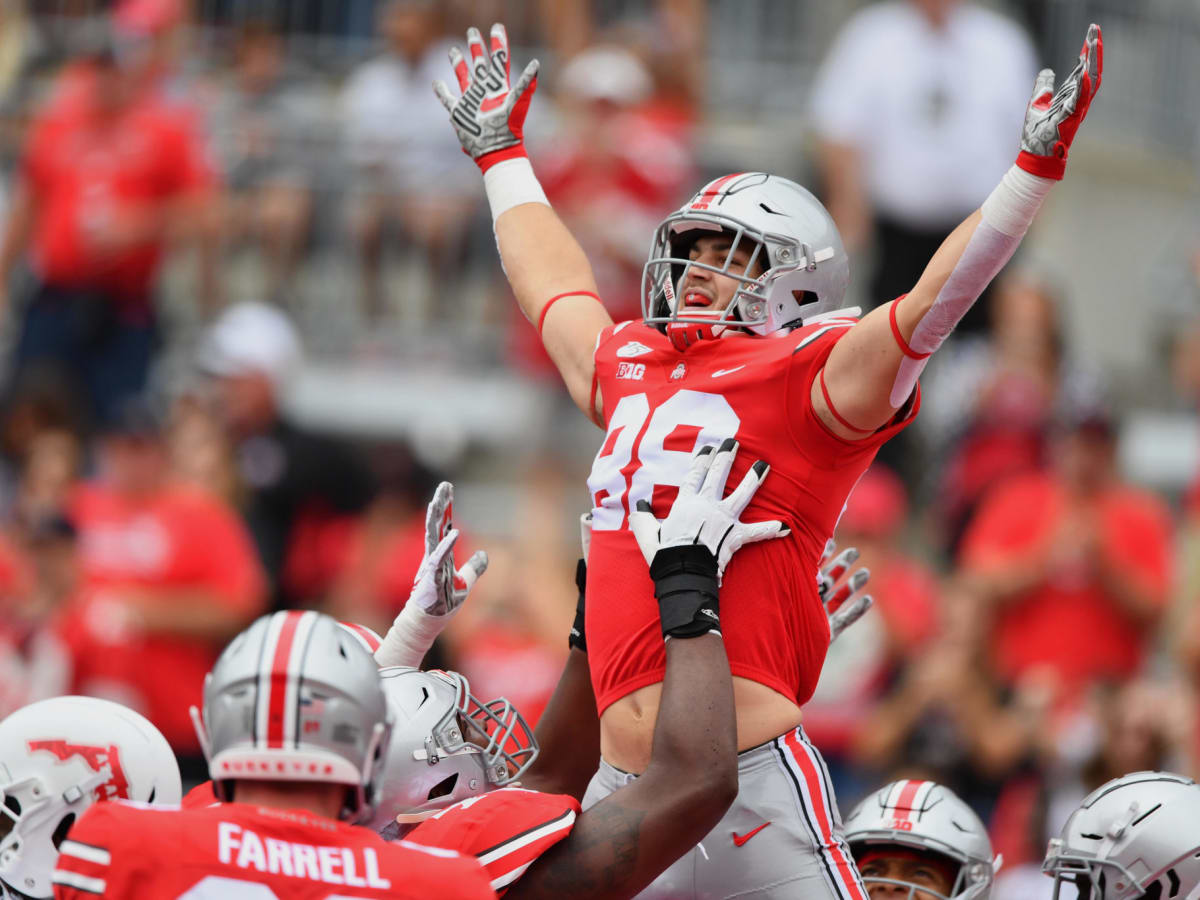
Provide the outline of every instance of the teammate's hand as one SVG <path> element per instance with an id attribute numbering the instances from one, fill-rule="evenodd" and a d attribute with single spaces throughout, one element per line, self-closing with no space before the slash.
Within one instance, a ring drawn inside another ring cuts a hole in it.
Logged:
<path id="1" fill-rule="evenodd" d="M 451 526 L 453 487 L 449 482 L 442 482 L 438 486 L 428 507 L 426 517 L 425 556 L 417 573 L 408 603 L 414 604 L 424 613 L 434 616 L 450 616 L 462 605 L 474 584 L 487 568 L 488 560 L 487 553 L 481 550 L 473 554 L 461 568 L 456 570 L 454 565 L 453 548 L 461 532 Z"/>
<path id="2" fill-rule="evenodd" d="M 704 545 L 716 559 L 718 584 L 732 555 L 746 543 L 787 536 L 791 533 L 782 522 L 774 520 L 755 523 L 743 523 L 738 519 L 769 472 L 769 466 L 761 460 L 755 462 L 736 489 L 723 499 L 725 484 L 737 452 L 738 442 L 727 438 L 714 453 L 712 445 L 703 447 L 693 456 L 691 465 L 670 511 L 661 524 L 655 519 L 647 502 L 642 499 L 629 517 L 630 527 L 648 564 L 660 549 L 690 545 Z"/>
<path id="3" fill-rule="evenodd" d="M 823 604 L 829 623 L 831 644 L 843 632 L 861 618 L 873 604 L 873 597 L 862 593 L 870 577 L 869 569 L 860 566 L 846 578 L 842 580 L 859 555 L 857 548 L 848 548 L 835 557 L 836 545 L 832 539 L 827 542 L 821 560 L 817 580 L 819 596 Z"/>
<path id="4" fill-rule="evenodd" d="M 1044 69 L 1038 74 L 1032 98 L 1027 109 L 1017 166 L 1034 175 L 1057 180 L 1063 179 L 1069 148 L 1100 86 L 1103 67 L 1103 47 L 1100 26 L 1091 23 L 1076 66 L 1055 92 L 1055 75 L 1052 69 Z"/>
<path id="5" fill-rule="evenodd" d="M 492 26 L 490 53 L 485 47 L 480 32 L 474 26 L 466 32 L 470 64 L 456 46 L 448 54 L 463 95 L 456 98 L 441 80 L 434 82 L 433 90 L 451 116 L 451 121 L 464 150 L 485 172 L 498 162 L 527 155 L 523 144 L 523 128 L 530 101 L 536 89 L 539 62 L 535 59 L 527 65 L 516 85 L 510 88 L 510 64 L 508 40 L 504 26 L 497 23 Z"/>

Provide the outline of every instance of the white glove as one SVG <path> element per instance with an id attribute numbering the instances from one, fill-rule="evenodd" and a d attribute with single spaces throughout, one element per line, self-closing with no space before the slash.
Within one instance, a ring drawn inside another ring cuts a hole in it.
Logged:
<path id="1" fill-rule="evenodd" d="M 418 667 L 434 641 L 462 605 L 474 584 L 488 567 L 487 553 L 481 550 L 474 553 L 460 569 L 455 570 L 453 548 L 460 534 L 451 524 L 453 487 L 449 482 L 442 482 L 438 486 L 427 510 L 426 520 L 425 555 L 415 577 L 413 588 L 404 607 L 393 623 L 375 655 L 378 666 L 409 666 Z"/>
<path id="2" fill-rule="evenodd" d="M 769 471 L 769 466 L 760 460 L 753 464 L 738 487 L 727 498 L 722 499 L 726 482 L 738 449 L 738 442 L 727 438 L 714 453 L 712 446 L 702 447 L 694 454 L 691 465 L 670 511 L 661 524 L 655 519 L 647 502 L 641 499 L 629 517 L 630 528 L 647 563 L 651 563 L 659 549 L 676 546 L 702 544 L 716 557 L 718 585 L 731 556 L 746 543 L 787 536 L 791 533 L 782 522 L 774 520 L 755 523 L 744 523 L 738 520 Z"/>
<path id="3" fill-rule="evenodd" d="M 831 644 L 843 632 L 861 618 L 873 604 L 873 597 L 862 592 L 870 577 L 869 569 L 862 567 L 856 569 L 838 588 L 838 582 L 860 555 L 856 548 L 848 548 L 835 557 L 836 545 L 831 538 L 826 544 L 817 577 L 818 594 L 823 604 L 829 623 Z"/>

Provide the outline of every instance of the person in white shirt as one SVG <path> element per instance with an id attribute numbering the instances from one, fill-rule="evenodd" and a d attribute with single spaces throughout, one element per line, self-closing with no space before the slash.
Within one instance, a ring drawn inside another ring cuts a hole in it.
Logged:
<path id="1" fill-rule="evenodd" d="M 868 6 L 848 19 L 820 67 L 811 96 L 811 111 L 827 205 L 851 254 L 874 238 L 877 264 L 864 293 L 872 302 L 889 302 L 915 284 L 924 264 L 958 222 L 979 205 L 1011 163 L 1012 147 L 1028 102 L 1028 86 L 1036 71 L 1033 46 L 1019 25 L 969 0 L 892 0 Z M 983 323 L 986 300 L 976 304 L 957 330 L 970 330 Z"/>
<path id="2" fill-rule="evenodd" d="M 386 51 L 357 69 L 349 79 L 341 99 L 344 149 L 353 176 L 351 226 L 361 256 L 365 313 L 372 320 L 382 314 L 385 302 L 380 275 L 385 230 L 393 222 L 405 242 L 412 245 L 424 256 L 431 273 L 438 272 L 439 298 L 453 294 L 445 289 L 445 279 L 459 269 L 458 260 L 471 214 L 482 196 L 471 174 L 471 164 L 444 125 L 445 113 L 429 87 L 443 72 L 450 43 L 445 37 L 441 4 L 433 0 L 389 0 L 380 10 L 380 30 L 386 41 Z"/>

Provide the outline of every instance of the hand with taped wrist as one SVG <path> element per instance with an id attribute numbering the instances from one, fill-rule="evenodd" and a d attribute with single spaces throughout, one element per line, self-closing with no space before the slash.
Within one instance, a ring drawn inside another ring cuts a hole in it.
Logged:
<path id="1" fill-rule="evenodd" d="M 761 459 L 752 465 L 739 486 L 724 500 L 724 487 L 737 453 L 738 443 L 728 438 L 716 450 L 710 445 L 698 449 L 669 514 L 661 523 L 655 518 L 647 501 L 641 500 L 629 517 L 630 527 L 654 579 L 664 637 L 689 638 L 720 631 L 718 596 L 719 586 L 730 557 L 744 544 L 791 534 L 781 521 L 742 523 L 740 517 L 770 469 Z"/>
<path id="2" fill-rule="evenodd" d="M 846 575 L 859 556 L 858 548 L 850 547 L 835 556 L 836 544 L 831 538 L 826 544 L 820 563 L 817 579 L 818 593 L 827 615 L 830 631 L 830 643 L 865 614 L 873 604 L 873 597 L 862 592 L 870 577 L 869 569 L 860 567 Z"/>
<path id="3" fill-rule="evenodd" d="M 1043 69 L 1037 76 L 1033 95 L 1027 109 L 1017 166 L 1033 175 L 1060 181 L 1064 175 L 1069 148 L 1099 89 L 1103 70 L 1103 41 L 1100 27 L 1093 23 L 1089 28 L 1076 66 L 1056 91 L 1054 87 L 1056 74 L 1050 69 Z"/>
<path id="4" fill-rule="evenodd" d="M 453 548 L 461 533 L 452 526 L 453 486 L 448 481 L 438 484 L 426 514 L 425 555 L 415 577 L 413 588 L 404 607 L 396 618 L 375 655 L 378 666 L 420 666 L 421 661 L 437 637 L 461 607 L 474 584 L 488 567 L 487 553 L 481 550 L 474 553 L 460 569 L 455 569 Z"/>

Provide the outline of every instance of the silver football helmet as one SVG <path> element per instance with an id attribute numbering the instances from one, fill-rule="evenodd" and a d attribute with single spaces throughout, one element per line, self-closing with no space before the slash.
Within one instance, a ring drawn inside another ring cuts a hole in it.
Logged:
<path id="1" fill-rule="evenodd" d="M 1200 785 L 1185 777 L 1171 773 L 1143 771 L 1109 781 L 1087 797 L 1067 821 L 1059 837 L 1050 840 L 1042 871 L 1054 879 L 1054 898 L 1058 899 L 1063 882 L 1075 884 L 1080 900 L 1160 900 L 1200 900 Z"/>
<path id="2" fill-rule="evenodd" d="M 164 736 L 143 716 L 119 704 L 95 698 L 68 696 L 44 700 L 21 708 L 0 722 L 0 796 L 0 896 L 8 896 L 9 889 L 25 897 L 48 898 L 53 895 L 51 876 L 68 829 L 94 802 L 116 798 L 171 804 L 180 803 L 181 785 L 177 762 Z"/>
<path id="3" fill-rule="evenodd" d="M 863 878 L 864 884 L 879 883 L 907 887 L 909 900 L 919 891 L 946 900 L 981 900 L 988 897 L 1000 860 L 995 857 L 985 826 L 967 804 L 946 787 L 930 781 L 901 780 L 887 785 L 867 797 L 851 812 L 844 825 L 845 839 L 857 861 L 873 848 L 894 846 L 938 854 L 959 865 L 951 893 L 943 895 L 914 883 L 885 878 Z"/>
<path id="4" fill-rule="evenodd" d="M 218 800 L 233 800 L 233 786 L 238 779 L 327 782 L 348 785 L 347 801 L 340 818 L 357 823 L 371 816 L 391 729 L 391 720 L 374 659 L 358 638 L 329 617 L 313 611 L 284 611 L 259 618 L 227 646 L 205 680 L 203 719 L 193 707 L 192 712 Z"/>
<path id="5" fill-rule="evenodd" d="M 714 180 L 658 226 L 642 279 L 642 307 L 645 324 L 663 328 L 670 334 L 696 332 L 695 337 L 713 336 L 731 325 L 762 335 L 842 309 L 849 278 L 848 259 L 835 223 L 820 201 L 800 184 L 778 176 L 755 172 L 731 174 Z M 735 279 L 741 284 L 728 308 L 718 312 L 682 309 L 682 287 L 693 266 Z M 729 232 L 733 242 L 720 268 L 687 259 L 691 244 L 705 233 Z M 744 239 L 755 245 L 745 271 L 753 272 L 757 264 L 763 271 L 757 276 L 730 272 L 735 250 Z"/>
<path id="6" fill-rule="evenodd" d="M 517 709 L 505 697 L 482 703 L 471 693 L 467 679 L 459 673 L 437 670 L 424 671 L 407 667 L 391 667 L 379 671 L 395 725 L 384 769 L 380 800 L 371 827 L 381 831 L 394 822 L 414 823 L 466 798 L 516 781 L 535 759 L 539 750 L 533 733 Z"/>

